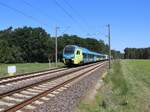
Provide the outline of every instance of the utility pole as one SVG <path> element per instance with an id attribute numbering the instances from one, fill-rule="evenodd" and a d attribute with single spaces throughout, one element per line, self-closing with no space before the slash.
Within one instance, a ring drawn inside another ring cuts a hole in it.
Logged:
<path id="1" fill-rule="evenodd" d="M 57 51 L 58 53 L 57 48 L 57 35 L 59 27 L 56 26 L 55 29 L 55 65 L 57 68 Z"/>
<path id="2" fill-rule="evenodd" d="M 107 25 L 108 29 L 108 38 L 109 50 L 109 70 L 111 67 L 111 49 L 110 36 L 110 24 Z"/>

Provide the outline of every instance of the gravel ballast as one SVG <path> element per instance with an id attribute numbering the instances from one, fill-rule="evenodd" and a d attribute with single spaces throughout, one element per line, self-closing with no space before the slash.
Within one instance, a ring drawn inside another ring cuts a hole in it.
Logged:
<path id="1" fill-rule="evenodd" d="M 52 78 L 60 76 L 62 76 L 71 72 L 74 72 L 79 70 L 83 68 L 84 70 L 84 66 L 80 66 L 82 67 L 78 67 L 70 69 L 67 70 L 66 68 L 66 70 L 57 72 L 44 75 L 42 75 L 40 76 L 27 79 L 13 82 L 7 84 L 1 85 L 0 83 L 0 94 L 1 94 L 11 91 L 25 87 L 39 82 Z M 22 76 L 25 77 L 27 76 Z M 87 66 L 89 66 L 88 64 Z"/>
<path id="2" fill-rule="evenodd" d="M 20 112 L 24 111 L 31 112 L 74 112 L 74 110 L 76 106 L 84 96 L 90 88 L 94 86 L 99 78 L 107 69 L 107 64 L 104 65 L 104 66 L 95 70 L 94 72 L 88 74 L 91 74 L 77 80 L 69 84 L 50 94 L 45 97 L 42 98 L 37 101 L 36 101 L 31 104 L 26 106 L 17 112 L 21 111 Z"/>

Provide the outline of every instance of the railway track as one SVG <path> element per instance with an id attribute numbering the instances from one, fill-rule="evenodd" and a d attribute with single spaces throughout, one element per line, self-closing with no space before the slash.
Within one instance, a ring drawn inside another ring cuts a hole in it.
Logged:
<path id="1" fill-rule="evenodd" d="M 55 68 L 47 70 L 39 71 L 28 73 L 17 75 L 13 76 L 9 76 L 0 78 L 0 85 L 8 84 L 19 81 L 31 78 L 33 78 L 45 75 L 59 72 L 66 70 L 73 69 L 71 68 L 63 67 L 65 68 Z M 90 64 L 89 66 L 93 65 L 94 64 Z"/>
<path id="2" fill-rule="evenodd" d="M 32 74 L 25 76 L 19 76 L 16 78 L 10 77 L 10 79 L 8 78 L 5 80 L 1 80 L 0 85 L 0 97 L 2 97 L 4 93 L 5 94 L 10 93 L 14 90 L 18 90 L 24 87 L 33 86 L 31 85 L 37 84 L 41 82 L 45 82 L 44 81 L 56 79 L 56 78 L 61 77 L 65 75 L 70 74 L 76 71 L 81 70 L 83 69 L 94 65 L 98 63 L 93 63 L 95 64 L 90 64 L 85 66 L 75 67 L 77 68 L 72 68 L 66 69 L 68 68 L 63 68 L 52 71 L 44 72 L 33 74 Z"/>
<path id="3" fill-rule="evenodd" d="M 41 75 L 48 74 L 60 71 L 67 69 L 66 67 L 62 68 L 56 68 L 45 70 L 39 71 L 28 73 L 17 75 L 13 76 L 9 76 L 0 78 L 0 85 L 3 84 L 7 84 L 8 83 L 17 81 L 26 79 L 34 77 L 37 77 Z"/>
<path id="4" fill-rule="evenodd" d="M 39 82 L 35 84 L 29 85 L 25 87 L 23 87 L 19 89 L 13 90 L 13 91 L 1 94 L 0 103 L 0 112 L 13 112 L 21 109 L 26 110 L 24 107 L 25 107 L 33 102 L 37 102 L 35 101 L 55 91 L 60 88 L 65 86 L 73 81 L 74 81 L 79 78 L 83 77 L 88 73 L 94 71 L 99 68 L 105 65 L 106 62 L 101 62 L 103 63 L 93 64 L 89 65 L 85 67 L 80 67 L 80 70 L 73 71 L 67 74 L 60 77 L 55 78 L 51 79 L 49 79 Z"/>

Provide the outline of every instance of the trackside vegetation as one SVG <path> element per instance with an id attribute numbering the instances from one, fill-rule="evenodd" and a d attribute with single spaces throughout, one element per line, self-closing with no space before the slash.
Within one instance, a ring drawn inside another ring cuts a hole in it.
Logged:
<path id="1" fill-rule="evenodd" d="M 125 48 L 124 53 L 125 51 L 124 58 L 127 59 L 150 59 L 150 47 L 146 48 Z"/>
<path id="2" fill-rule="evenodd" d="M 47 63 L 49 58 L 53 63 L 55 59 L 55 37 L 53 37 L 44 30 L 43 28 L 39 27 L 34 28 L 25 26 L 26 27 L 20 28 L 16 28 L 14 29 L 11 27 L 8 28 L 0 31 L 0 63 L 33 63 L 37 62 L 42 63 Z M 90 38 L 88 37 L 83 38 L 76 35 L 71 35 L 65 34 L 61 36 L 58 36 L 58 60 L 61 61 L 62 59 L 62 51 L 65 46 L 70 44 L 72 45 L 76 45 L 81 46 L 93 51 L 106 54 L 108 53 L 108 45 L 102 40 L 98 40 L 93 37 Z M 114 56 L 119 57 L 121 53 L 118 51 L 113 50 L 112 53 L 113 51 Z"/>
<path id="3" fill-rule="evenodd" d="M 15 65 L 17 69 L 15 76 L 16 75 L 24 73 L 32 72 L 37 71 L 45 70 L 49 69 L 49 66 L 51 70 L 51 68 L 55 68 L 55 63 L 47 64 L 49 63 L 23 63 L 21 64 L 0 64 L 0 77 L 8 76 L 9 75 L 7 71 L 7 67 L 13 65 Z M 57 67 L 62 67 L 65 65 L 63 63 L 59 63 L 58 62 Z"/>
<path id="4" fill-rule="evenodd" d="M 149 112 L 150 108 L 150 60 L 125 60 L 121 61 L 117 61 L 113 63 L 113 67 L 112 68 L 106 76 L 103 81 L 103 85 L 99 90 L 98 88 L 97 93 L 93 99 L 89 101 L 86 100 L 89 98 L 85 98 L 87 99 L 82 101 L 81 102 L 78 107 L 77 112 Z"/>

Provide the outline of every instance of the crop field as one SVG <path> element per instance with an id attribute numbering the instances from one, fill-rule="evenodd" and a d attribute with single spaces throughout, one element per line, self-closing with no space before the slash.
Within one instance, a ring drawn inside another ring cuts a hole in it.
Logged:
<path id="1" fill-rule="evenodd" d="M 0 64 L 0 77 L 8 76 L 7 69 L 8 66 L 15 65 L 17 69 L 17 70 L 16 74 L 20 74 L 30 72 L 44 70 L 49 69 L 49 64 L 47 63 L 26 63 L 22 64 Z M 55 63 L 51 63 L 50 66 L 50 68 L 54 68 L 55 67 Z M 58 63 L 57 67 L 58 65 L 58 67 L 62 67 L 65 65 L 62 63 Z"/>
<path id="2" fill-rule="evenodd" d="M 92 100 L 88 101 L 87 102 L 88 97 L 84 99 L 87 101 L 83 100 L 82 100 L 78 107 L 77 111 L 80 112 L 150 112 L 150 60 L 124 60 L 120 61 L 117 61 L 113 63 L 113 67 L 112 68 L 109 72 L 104 79 L 103 83 L 104 83 L 102 87 L 96 90 L 97 92 L 95 96 Z"/>

